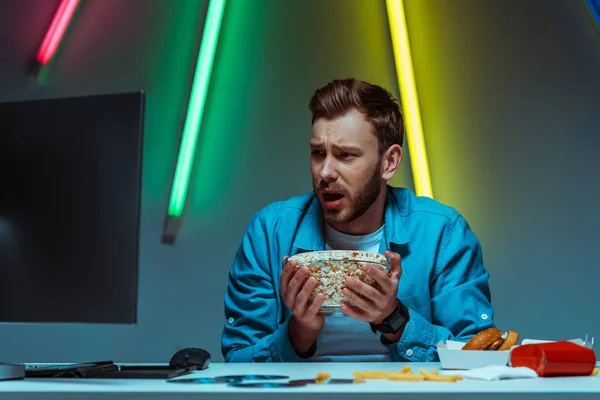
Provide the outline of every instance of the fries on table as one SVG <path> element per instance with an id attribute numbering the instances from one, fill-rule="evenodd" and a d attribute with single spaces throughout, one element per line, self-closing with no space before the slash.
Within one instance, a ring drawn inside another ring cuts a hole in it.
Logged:
<path id="1" fill-rule="evenodd" d="M 325 383 L 331 378 L 331 375 L 327 372 L 319 372 L 315 378 L 315 381 L 320 384 Z"/>
<path id="2" fill-rule="evenodd" d="M 401 371 L 372 371 L 354 372 L 353 375 L 356 379 L 387 379 L 393 381 L 424 381 L 447 382 L 455 382 L 464 378 L 459 375 L 440 375 L 438 370 L 434 370 L 429 372 L 423 368 L 419 368 L 419 373 L 415 374 L 409 366 L 405 366 Z"/>

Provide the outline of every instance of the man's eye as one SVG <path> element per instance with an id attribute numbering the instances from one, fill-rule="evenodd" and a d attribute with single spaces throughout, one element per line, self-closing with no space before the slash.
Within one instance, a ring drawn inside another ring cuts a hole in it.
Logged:
<path id="1" fill-rule="evenodd" d="M 318 150 L 312 150 L 311 154 L 314 156 L 322 156 L 325 154 L 322 151 Z"/>
<path id="2" fill-rule="evenodd" d="M 342 153 L 342 158 L 349 158 L 353 157 L 353 154 L 349 153 Z"/>

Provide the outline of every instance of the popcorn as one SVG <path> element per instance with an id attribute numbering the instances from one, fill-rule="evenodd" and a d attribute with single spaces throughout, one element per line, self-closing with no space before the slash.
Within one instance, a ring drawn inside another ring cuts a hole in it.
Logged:
<path id="1" fill-rule="evenodd" d="M 311 299 L 319 293 L 323 293 L 325 297 L 322 307 L 338 307 L 343 303 L 349 303 L 342 291 L 345 286 L 345 281 L 347 277 L 353 277 L 372 286 L 376 286 L 376 282 L 361 270 L 361 265 L 368 264 L 383 271 L 387 271 L 390 261 L 387 256 L 376 253 L 359 251 L 335 250 L 329 251 L 318 251 L 298 254 L 289 258 L 288 261 L 296 261 L 298 270 L 301 266 L 305 266 L 310 270 L 310 275 L 316 279 L 317 284 L 312 294 Z"/>

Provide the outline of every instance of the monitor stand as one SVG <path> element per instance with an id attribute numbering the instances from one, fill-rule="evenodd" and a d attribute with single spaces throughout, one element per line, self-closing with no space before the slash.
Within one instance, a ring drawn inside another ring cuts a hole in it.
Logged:
<path id="1" fill-rule="evenodd" d="M 16 364 L 4 364 L 0 363 L 0 381 L 9 380 L 24 379 L 25 375 L 25 369 L 24 365 Z"/>

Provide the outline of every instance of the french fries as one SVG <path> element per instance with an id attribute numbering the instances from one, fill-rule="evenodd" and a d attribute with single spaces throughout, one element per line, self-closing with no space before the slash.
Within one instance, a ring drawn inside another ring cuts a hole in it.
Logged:
<path id="1" fill-rule="evenodd" d="M 319 384 L 326 383 L 331 377 L 331 375 L 327 372 L 319 372 L 315 378 L 315 381 Z"/>
<path id="2" fill-rule="evenodd" d="M 592 371 L 591 376 L 595 376 L 598 375 L 599 371 L 599 370 L 596 366 L 593 370 L 593 373 Z"/>
<path id="3" fill-rule="evenodd" d="M 425 376 L 425 380 L 443 382 L 455 382 L 462 379 L 462 376 L 458 375 L 439 375 L 435 369 L 435 373 L 430 373 L 425 370 L 426 369 L 420 368 L 420 373 Z"/>
<path id="4" fill-rule="evenodd" d="M 353 375 L 356 379 L 387 379 L 393 381 L 424 381 L 447 382 L 455 382 L 464 378 L 459 375 L 440 375 L 438 370 L 434 370 L 430 372 L 422 368 L 419 369 L 419 373 L 415 374 L 409 366 L 405 366 L 401 371 L 372 371 L 354 372 Z"/>

